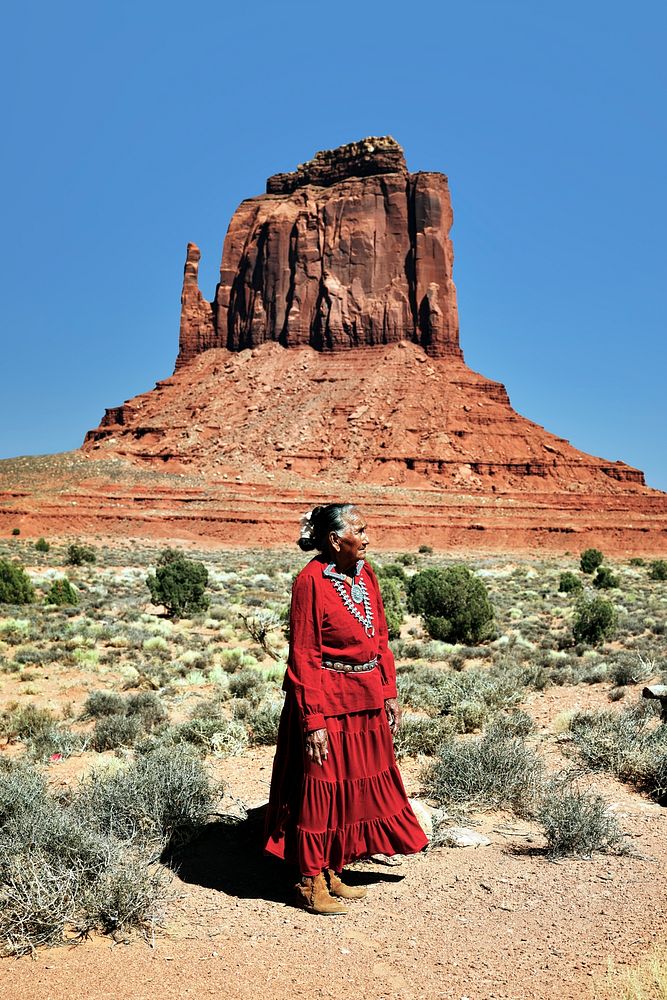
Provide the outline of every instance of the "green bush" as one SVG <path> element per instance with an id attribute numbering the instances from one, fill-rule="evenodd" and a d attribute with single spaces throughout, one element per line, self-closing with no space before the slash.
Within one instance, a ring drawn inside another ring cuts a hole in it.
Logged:
<path id="1" fill-rule="evenodd" d="M 86 564 L 91 564 L 96 562 L 96 555 L 94 549 L 89 545 L 77 543 L 73 543 L 68 546 L 66 557 L 67 564 L 76 566 L 80 566 Z"/>
<path id="2" fill-rule="evenodd" d="M 667 561 L 662 559 L 651 561 L 649 569 L 649 578 L 653 580 L 658 580 L 662 581 L 667 580 Z"/>
<path id="3" fill-rule="evenodd" d="M 617 614 L 614 605 L 609 601 L 601 597 L 596 597 L 589 600 L 585 598 L 579 601 L 576 607 L 573 625 L 573 634 L 575 642 L 597 645 L 614 633 L 617 623 Z"/>
<path id="4" fill-rule="evenodd" d="M 19 534 L 21 534 L 20 528 L 16 527 L 14 527 L 11 532 L 12 536 L 16 537 L 21 535 Z"/>
<path id="5" fill-rule="evenodd" d="M 172 740 L 177 743 L 189 743 L 207 753 L 213 752 L 222 756 L 237 756 L 241 754 L 247 749 L 249 742 L 248 732 L 245 725 L 237 720 L 218 719 L 210 718 L 194 718 L 175 727 L 171 734 Z"/>
<path id="6" fill-rule="evenodd" d="M 34 600 L 35 594 L 33 586 L 29 578 L 20 564 L 4 559 L 0 559 L 0 603 L 11 604 L 23 604 L 30 603 Z"/>
<path id="7" fill-rule="evenodd" d="M 595 548 L 590 548 L 582 551 L 580 558 L 580 567 L 583 572 L 587 574 L 591 574 L 602 564 L 604 557 L 602 552 Z"/>
<path id="8" fill-rule="evenodd" d="M 396 639 L 400 637 L 400 630 L 404 620 L 405 609 L 404 598 L 404 593 L 398 578 L 391 576 L 381 576 L 379 580 L 382 600 L 384 606 L 389 636 L 389 639 Z"/>
<path id="9" fill-rule="evenodd" d="M 619 587 L 620 583 L 619 578 L 607 567 L 599 566 L 592 582 L 594 587 L 598 589 L 611 589 Z"/>
<path id="10" fill-rule="evenodd" d="M 461 565 L 443 569 L 429 568 L 415 574 L 408 583 L 408 596 L 411 609 L 422 616 L 428 632 L 432 638 L 448 642 L 463 642 L 473 645 L 490 635 L 493 619 L 493 609 L 483 582 L 466 567 Z"/>
<path id="11" fill-rule="evenodd" d="M 163 605 L 170 617 L 179 617 L 205 610 L 209 605 L 209 598 L 204 594 L 208 581 L 208 572 L 203 563 L 188 559 L 178 550 L 167 549 L 161 553 L 155 573 L 148 576 L 147 583 L 153 603 Z"/>
<path id="12" fill-rule="evenodd" d="M 41 553 L 47 553 L 50 549 L 50 545 L 42 536 L 34 543 L 35 550 Z"/>
<path id="13" fill-rule="evenodd" d="M 617 688 L 638 683 L 647 679 L 653 672 L 653 668 L 652 663 L 644 660 L 640 657 L 631 658 L 627 656 L 623 656 L 614 662 L 610 670 L 610 677 Z"/>
<path id="14" fill-rule="evenodd" d="M 281 714 L 282 706 L 275 704 L 268 704 L 249 711 L 243 719 L 248 730 L 250 745 L 275 745 L 277 741 L 278 730 Z"/>
<path id="15" fill-rule="evenodd" d="M 50 587 L 45 593 L 44 598 L 46 603 L 51 605 L 66 606 L 64 605 L 76 606 L 78 603 L 78 594 L 67 578 L 63 577 L 53 581 Z"/>
<path id="16" fill-rule="evenodd" d="M 168 716 L 168 712 L 158 695 L 152 691 L 147 691 L 128 696 L 126 704 L 126 712 L 128 717 L 137 716 L 145 729 L 150 729 L 166 720 Z"/>
<path id="17" fill-rule="evenodd" d="M 402 553 L 396 556 L 398 562 L 405 566 L 411 566 L 416 565 L 417 561 L 417 556 L 413 553 Z"/>
<path id="18" fill-rule="evenodd" d="M 382 578 L 391 578 L 399 580 L 404 585 L 407 581 L 408 577 L 403 566 L 397 563 L 390 563 L 383 566 L 375 567 L 376 575 L 382 584 Z"/>
<path id="19" fill-rule="evenodd" d="M 421 554 L 429 555 L 433 553 L 433 547 L 427 544 L 421 544 L 418 549 L 418 552 Z"/>
<path id="20" fill-rule="evenodd" d="M 41 708 L 32 704 L 28 704 L 11 711 L 4 713 L 0 725 L 2 733 L 5 738 L 17 738 L 29 743 L 34 739 L 52 730 L 56 722 L 55 717 L 49 709 Z"/>
<path id="21" fill-rule="evenodd" d="M 568 593 L 577 592 L 583 590 L 583 585 L 579 577 L 570 571 L 566 571 L 560 574 L 559 585 L 559 592 Z"/>

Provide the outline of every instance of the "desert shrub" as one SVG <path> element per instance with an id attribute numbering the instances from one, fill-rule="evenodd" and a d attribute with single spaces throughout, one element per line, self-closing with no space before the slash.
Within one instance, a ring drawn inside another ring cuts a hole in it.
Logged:
<path id="1" fill-rule="evenodd" d="M 404 593 L 401 585 L 397 577 L 387 576 L 381 576 L 379 580 L 383 606 L 385 610 L 389 639 L 396 639 L 400 637 L 400 628 L 403 623 L 405 614 Z"/>
<path id="2" fill-rule="evenodd" d="M 615 661 L 610 670 L 610 677 L 614 684 L 619 688 L 628 685 L 636 684 L 643 680 L 646 680 L 653 672 L 652 667 L 652 663 L 646 661 L 639 657 L 622 656 L 621 658 Z"/>
<path id="3" fill-rule="evenodd" d="M 208 572 L 203 563 L 189 559 L 176 550 L 169 549 L 162 551 L 154 574 L 149 574 L 147 581 L 153 603 L 163 605 L 170 617 L 178 617 L 206 610 L 210 604 L 205 592 L 208 581 Z"/>
<path id="4" fill-rule="evenodd" d="M 78 815 L 88 823 L 91 829 L 124 840 L 132 840 L 159 849 L 178 846 L 188 841 L 206 822 L 222 787 L 212 784 L 198 754 L 185 747 L 169 747 L 140 756 L 126 768 L 111 772 L 97 771 L 83 782 L 75 804 Z"/>
<path id="5" fill-rule="evenodd" d="M 479 729 L 487 718 L 495 712 L 514 704 L 521 698 L 523 679 L 519 673 L 506 670 L 495 675 L 489 670 L 469 670 L 462 672 L 451 672 L 423 666 L 400 670 L 397 681 L 399 696 L 407 706 L 427 712 L 431 715 L 451 716 L 459 732 L 471 732 Z"/>
<path id="6" fill-rule="evenodd" d="M 396 556 L 396 560 L 404 566 L 412 566 L 416 565 L 417 561 L 417 556 L 413 553 L 402 553 Z"/>
<path id="7" fill-rule="evenodd" d="M 248 733 L 244 724 L 239 721 L 211 718 L 195 718 L 176 727 L 172 738 L 177 742 L 189 743 L 207 753 L 213 752 L 222 756 L 237 756 L 241 754 L 247 749 L 249 742 Z"/>
<path id="8" fill-rule="evenodd" d="M 614 605 L 609 601 L 601 597 L 596 597 L 589 600 L 585 598 L 579 601 L 576 607 L 572 628 L 575 642 L 596 645 L 614 633 L 617 623 L 617 614 Z"/>
<path id="9" fill-rule="evenodd" d="M 167 719 L 169 713 L 159 697 L 154 691 L 146 691 L 128 696 L 126 703 L 126 712 L 129 717 L 138 716 L 144 729 L 150 729 Z"/>
<path id="10" fill-rule="evenodd" d="M 34 588 L 24 569 L 20 564 L 4 559 L 0 559 L 0 603 L 16 605 L 30 603 L 34 600 Z"/>
<path id="11" fill-rule="evenodd" d="M 248 731 L 249 740 L 251 745 L 275 745 L 277 741 L 278 729 L 282 710 L 282 706 L 275 704 L 268 704 L 255 709 L 253 708 L 246 714 L 244 721 Z"/>
<path id="12" fill-rule="evenodd" d="M 429 555 L 433 553 L 433 547 L 427 544 L 421 544 L 418 549 L 418 553 Z"/>
<path id="13" fill-rule="evenodd" d="M 229 677 L 229 691 L 232 696 L 238 698 L 245 698 L 256 704 L 258 704 L 266 690 L 266 684 L 260 672 L 252 669 L 243 669 L 238 673 Z"/>
<path id="14" fill-rule="evenodd" d="M 559 585 L 559 592 L 568 593 L 577 592 L 583 590 L 583 585 L 580 579 L 575 574 L 570 571 L 566 571 L 560 574 Z"/>
<path id="15" fill-rule="evenodd" d="M 403 565 L 396 563 L 389 563 L 389 564 L 374 567 L 377 576 L 379 581 L 383 579 L 397 579 L 402 584 L 406 584 L 408 578 Z"/>
<path id="16" fill-rule="evenodd" d="M 53 726 L 35 735 L 30 742 L 30 757 L 35 760 L 45 761 L 57 753 L 61 758 L 66 758 L 85 749 L 87 745 L 86 737 L 58 724 L 54 724 Z"/>
<path id="17" fill-rule="evenodd" d="M 240 617 L 249 635 L 272 659 L 280 660 L 280 654 L 271 638 L 272 634 L 276 640 L 276 633 L 282 629 L 281 615 L 277 612 L 267 609 L 260 609 L 251 615 L 240 613 Z"/>
<path id="18" fill-rule="evenodd" d="M 623 834 L 615 818 L 608 813 L 605 801 L 598 795 L 582 789 L 573 781 L 566 776 L 558 776 L 545 786 L 537 812 L 537 819 L 542 827 L 547 843 L 547 851 L 552 856 L 580 855 L 588 857 L 595 851 L 606 852 L 612 851 L 624 853 Z"/>
<path id="19" fill-rule="evenodd" d="M 619 587 L 620 583 L 619 578 L 607 567 L 599 566 L 592 581 L 594 587 L 598 589 L 611 589 Z"/>
<path id="20" fill-rule="evenodd" d="M 453 739 L 456 729 L 452 719 L 448 717 L 434 719 L 405 714 L 401 725 L 394 739 L 396 753 L 397 757 L 420 754 L 431 756 L 435 754 L 441 746 Z"/>
<path id="21" fill-rule="evenodd" d="M 422 777 L 427 794 L 444 806 L 459 809 L 487 807 L 511 809 L 518 816 L 529 816 L 534 812 L 543 774 L 543 765 L 539 756 L 520 739 L 507 737 L 490 729 L 482 737 L 445 744 L 438 751 L 436 758 L 424 771 Z"/>
<path id="22" fill-rule="evenodd" d="M 94 549 L 90 545 L 78 543 L 71 543 L 68 547 L 66 555 L 66 563 L 70 565 L 79 566 L 86 564 L 91 564 L 96 562 L 96 554 Z"/>
<path id="23" fill-rule="evenodd" d="M 535 727 L 532 718 L 524 710 L 516 709 L 508 714 L 499 714 L 495 716 L 487 728 L 487 731 L 496 734 L 500 737 L 513 738 L 525 738 L 533 732 Z"/>
<path id="24" fill-rule="evenodd" d="M 164 894 L 164 878 L 159 872 L 148 870 L 145 859 L 135 859 L 115 840 L 92 829 L 75 808 L 49 794 L 44 780 L 27 762 L 3 761 L 0 771 L 0 948 L 4 954 L 28 954 L 40 945 L 57 944 L 67 938 L 82 937 L 94 928 L 113 930 L 151 922 L 159 898 Z"/>
<path id="25" fill-rule="evenodd" d="M 11 535 L 15 537 L 20 536 L 21 532 L 20 528 L 16 527 L 14 527 L 11 532 Z"/>
<path id="26" fill-rule="evenodd" d="M 648 574 L 650 579 L 663 581 L 667 579 L 667 560 L 661 559 L 651 561 Z"/>
<path id="27" fill-rule="evenodd" d="M 433 638 L 449 642 L 463 642 L 474 645 L 490 634 L 493 618 L 493 609 L 484 583 L 465 566 L 454 566 L 446 569 L 429 568 L 414 575 L 408 583 L 408 596 L 411 609 L 422 616 L 429 635 Z"/>
<path id="28" fill-rule="evenodd" d="M 50 545 L 42 536 L 34 543 L 35 550 L 41 553 L 47 553 L 50 549 Z"/>
<path id="29" fill-rule="evenodd" d="M 587 574 L 591 574 L 602 564 L 604 557 L 602 552 L 595 548 L 588 548 L 581 553 L 580 560 L 580 567 L 582 571 Z"/>
<path id="30" fill-rule="evenodd" d="M 621 780 L 634 785 L 662 803 L 667 795 L 667 725 L 656 724 L 656 710 L 653 702 L 639 704 L 624 711 L 602 710 L 576 713 L 570 723 L 570 733 L 574 749 L 586 765 L 591 769 L 609 771 Z"/>
<path id="31" fill-rule="evenodd" d="M 99 752 L 115 749 L 121 747 L 130 747 L 134 745 L 142 732 L 141 720 L 136 716 L 117 715 L 107 715 L 98 717 L 91 737 L 90 744 L 93 749 Z"/>
<path id="32" fill-rule="evenodd" d="M 76 606 L 79 600 L 77 592 L 67 578 L 63 577 L 53 581 L 49 589 L 45 592 L 44 599 L 47 604 L 62 606 L 65 605 Z"/>
<path id="33" fill-rule="evenodd" d="M 115 692 L 109 691 L 93 691 L 87 698 L 84 704 L 82 712 L 82 718 L 94 718 L 107 716 L 124 714 L 125 708 L 125 702 L 121 695 Z"/>
<path id="34" fill-rule="evenodd" d="M 16 738 L 26 741 L 30 741 L 44 733 L 50 731 L 55 724 L 56 720 L 52 712 L 48 709 L 29 704 L 24 706 L 18 707 L 14 710 L 4 714 L 2 724 L 4 735 L 11 738 Z"/>

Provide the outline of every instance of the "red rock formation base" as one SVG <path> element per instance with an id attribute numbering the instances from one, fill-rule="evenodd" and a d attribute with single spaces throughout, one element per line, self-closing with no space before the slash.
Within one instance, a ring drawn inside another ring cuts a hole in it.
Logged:
<path id="1" fill-rule="evenodd" d="M 78 534 L 190 540 L 200 545 L 278 545 L 294 543 L 300 514 L 314 503 L 337 497 L 362 504 L 371 525 L 374 545 L 381 548 L 414 548 L 423 543 L 450 550 L 577 552 L 590 544 L 616 555 L 667 553 L 667 495 L 647 488 L 639 470 L 586 455 L 513 411 L 503 386 L 474 373 L 460 361 L 431 358 L 416 344 L 406 342 L 334 356 L 306 348 L 287 350 L 272 342 L 237 354 L 220 349 L 207 350 L 151 391 L 107 413 L 102 425 L 88 435 L 83 453 L 64 456 L 0 463 L 0 530 L 7 535 L 17 525 L 24 536 Z"/>

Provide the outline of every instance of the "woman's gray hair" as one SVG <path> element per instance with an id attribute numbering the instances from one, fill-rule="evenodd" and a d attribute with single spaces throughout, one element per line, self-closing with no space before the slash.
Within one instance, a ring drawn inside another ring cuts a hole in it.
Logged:
<path id="1" fill-rule="evenodd" d="M 342 533 L 346 528 L 350 512 L 354 509 L 354 504 L 348 503 L 333 503 L 322 506 L 317 506 L 302 516 L 300 523 L 300 536 L 297 541 L 298 546 L 304 551 L 318 550 L 320 552 L 325 552 L 330 532 Z"/>

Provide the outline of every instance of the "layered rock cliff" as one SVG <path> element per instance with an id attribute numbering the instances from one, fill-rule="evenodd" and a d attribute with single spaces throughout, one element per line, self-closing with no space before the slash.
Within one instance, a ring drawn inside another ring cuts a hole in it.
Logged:
<path id="1" fill-rule="evenodd" d="M 320 154 L 293 172 L 268 178 L 266 194 L 243 201 L 233 216 L 224 243 L 218 288 L 211 304 L 203 298 L 196 282 L 200 251 L 193 243 L 188 246 L 183 289 L 180 340 L 177 368 L 211 346 L 237 351 L 273 340 L 285 347 L 302 346 L 334 351 L 410 340 L 423 346 L 432 357 L 460 356 L 455 285 L 452 280 L 453 250 L 449 236 L 452 214 L 447 178 L 441 173 L 408 174 L 402 149 L 391 137 L 371 138 Z"/>

